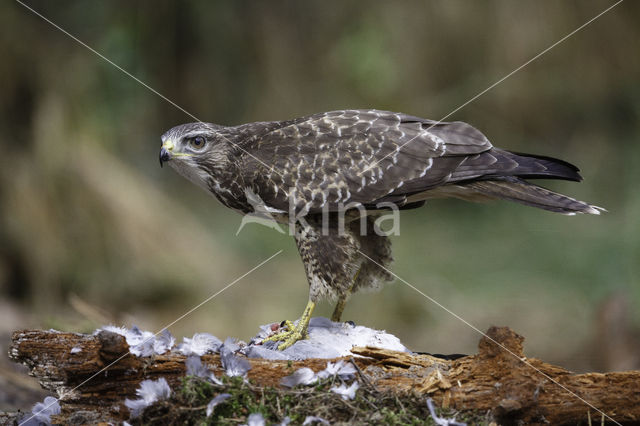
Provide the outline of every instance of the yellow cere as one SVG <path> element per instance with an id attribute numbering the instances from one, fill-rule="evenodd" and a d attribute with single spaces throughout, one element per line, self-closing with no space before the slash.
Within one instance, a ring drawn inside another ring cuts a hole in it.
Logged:
<path id="1" fill-rule="evenodd" d="M 174 146 L 173 141 L 169 139 L 168 139 L 163 143 L 162 147 L 168 150 L 169 151 L 173 150 Z"/>
<path id="2" fill-rule="evenodd" d="M 163 143 L 162 147 L 171 152 L 172 156 L 175 157 L 190 157 L 194 155 L 195 154 L 187 153 L 173 152 L 173 150 L 175 146 L 172 140 L 168 139 Z"/>

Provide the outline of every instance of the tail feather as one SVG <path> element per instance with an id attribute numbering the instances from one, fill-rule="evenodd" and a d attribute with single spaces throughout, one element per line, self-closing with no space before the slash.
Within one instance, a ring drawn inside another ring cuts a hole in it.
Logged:
<path id="1" fill-rule="evenodd" d="M 538 208 L 567 215 L 573 215 L 577 213 L 594 214 L 599 215 L 605 209 L 572 198 L 531 183 L 517 177 L 501 177 L 490 180 L 473 181 L 464 185 L 467 188 L 486 196 L 496 199 L 503 199 Z"/>

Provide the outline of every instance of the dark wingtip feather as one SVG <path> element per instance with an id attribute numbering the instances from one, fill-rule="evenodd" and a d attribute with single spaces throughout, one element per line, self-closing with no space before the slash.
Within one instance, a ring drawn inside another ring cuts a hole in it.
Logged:
<path id="1" fill-rule="evenodd" d="M 526 163 L 535 162 L 537 166 L 542 166 L 546 169 L 544 172 L 520 173 L 515 173 L 516 176 L 526 179 L 542 179 L 546 178 L 555 179 L 567 180 L 579 182 L 583 179 L 579 172 L 579 168 L 571 163 L 555 158 L 546 156 L 508 151 L 511 154 L 516 156 L 515 160 L 521 163 L 522 168 L 526 170 Z"/>

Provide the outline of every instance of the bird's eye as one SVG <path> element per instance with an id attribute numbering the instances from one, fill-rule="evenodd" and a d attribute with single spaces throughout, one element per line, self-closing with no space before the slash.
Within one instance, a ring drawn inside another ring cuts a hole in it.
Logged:
<path id="1" fill-rule="evenodd" d="M 196 136 L 190 140 L 190 144 L 192 148 L 196 149 L 200 149 L 204 147 L 205 143 L 206 142 L 204 137 L 200 136 Z"/>

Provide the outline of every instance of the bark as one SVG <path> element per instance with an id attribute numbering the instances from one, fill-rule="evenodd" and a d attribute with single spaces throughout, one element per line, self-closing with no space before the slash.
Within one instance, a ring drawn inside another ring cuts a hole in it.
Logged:
<path id="1" fill-rule="evenodd" d="M 410 354 L 371 348 L 354 348 L 352 352 L 360 356 L 353 359 L 363 374 L 362 380 L 381 391 L 398 393 L 409 392 L 431 397 L 437 404 L 463 411 L 468 410 L 490 411 L 499 423 L 515 422 L 563 424 L 587 421 L 588 416 L 599 421 L 603 412 L 617 422 L 634 422 L 640 420 L 640 371 L 577 374 L 539 360 L 525 357 L 522 348 L 524 338 L 507 328 L 492 327 L 480 341 L 478 354 L 449 360 L 426 355 Z M 123 403 L 125 398 L 133 398 L 141 380 L 164 377 L 172 387 L 178 387 L 185 374 L 185 357 L 175 352 L 148 358 L 139 358 L 128 353 L 128 346 L 122 336 L 104 331 L 96 335 L 88 335 L 50 331 L 28 330 L 14 333 L 9 354 L 14 361 L 27 365 L 44 388 L 59 395 L 63 413 L 55 420 L 63 423 L 76 422 L 119 421 L 127 419 L 129 414 Z M 250 359 L 252 367 L 247 377 L 258 386 L 278 386 L 281 379 L 301 367 L 308 367 L 316 371 L 324 370 L 328 360 L 318 359 L 291 362 Z M 219 377 L 222 372 L 219 355 L 204 355 L 203 359 Z"/>

